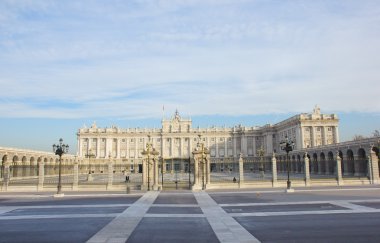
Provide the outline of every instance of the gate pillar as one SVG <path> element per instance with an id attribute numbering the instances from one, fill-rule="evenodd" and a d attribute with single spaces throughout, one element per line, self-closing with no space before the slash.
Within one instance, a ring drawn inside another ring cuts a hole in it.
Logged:
<path id="1" fill-rule="evenodd" d="M 273 153 L 272 158 L 272 186 L 275 187 L 277 186 L 277 162 L 276 160 L 275 153 Z"/>
<path id="2" fill-rule="evenodd" d="M 153 165 L 154 169 L 153 167 L 154 176 L 153 174 L 154 179 L 153 190 L 159 190 L 159 180 L 158 165 L 158 161 L 157 159 L 153 159 Z"/>
<path id="3" fill-rule="evenodd" d="M 339 155 L 339 150 L 336 155 L 336 171 L 337 181 L 338 185 L 343 185 L 344 183 L 342 176 L 341 163 L 341 159 Z"/>
<path id="4" fill-rule="evenodd" d="M 242 153 L 240 153 L 239 160 L 238 159 L 239 165 L 239 187 L 241 187 L 244 183 L 244 173 L 243 162 Z"/>
<path id="5" fill-rule="evenodd" d="M 305 186 L 310 186 L 310 175 L 309 160 L 307 152 L 306 152 L 304 156 L 304 160 L 305 176 Z"/>
<path id="6" fill-rule="evenodd" d="M 37 186 L 38 191 L 42 191 L 43 190 L 44 180 L 44 164 L 43 160 L 39 163 L 38 164 L 38 188 Z"/>
<path id="7" fill-rule="evenodd" d="M 379 159 L 375 152 L 374 152 L 371 147 L 369 158 L 369 166 L 368 166 L 371 171 L 370 177 L 371 179 L 371 183 L 374 184 L 378 184 L 380 183 L 379 176 L 379 168 L 378 163 Z"/>

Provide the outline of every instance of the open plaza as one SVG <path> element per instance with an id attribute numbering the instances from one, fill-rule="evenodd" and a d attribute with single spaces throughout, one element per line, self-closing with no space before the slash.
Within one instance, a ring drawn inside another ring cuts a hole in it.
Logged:
<path id="1" fill-rule="evenodd" d="M 171 119 L 162 121 L 162 129 L 145 130 L 112 128 L 98 128 L 95 124 L 90 128 L 78 129 L 77 155 L 69 155 L 69 146 L 60 141 L 53 145 L 53 153 L 48 152 L 11 148 L 0 148 L 1 167 L 0 218 L 0 242 L 224 242 L 378 242 L 380 238 L 378 227 L 380 223 L 379 137 L 374 137 L 339 143 L 337 115 L 323 115 L 317 106 L 312 113 L 297 115 L 277 124 L 260 127 L 247 127 L 192 129 L 191 120 L 181 118 L 177 110 Z"/>
<path id="2" fill-rule="evenodd" d="M 69 192 L 62 198 L 54 198 L 51 193 L 1 193 L 0 198 L 0 242 L 167 242 L 364 242 L 378 242 L 380 235 L 378 228 L 380 224 L 380 186 L 346 186 L 344 187 L 329 187 L 295 188 L 295 193 L 285 193 L 283 189 L 231 190 L 215 190 L 193 192 L 189 191 L 153 191 L 131 194 L 103 192 Z"/>

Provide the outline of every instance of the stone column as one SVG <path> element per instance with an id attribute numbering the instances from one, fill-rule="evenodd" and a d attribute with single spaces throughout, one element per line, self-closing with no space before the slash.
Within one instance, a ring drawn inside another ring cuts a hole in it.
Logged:
<path id="1" fill-rule="evenodd" d="M 339 138 L 339 131 L 337 126 L 335 126 L 334 129 L 334 141 L 335 143 L 339 143 L 340 139 Z"/>
<path id="2" fill-rule="evenodd" d="M 313 126 L 310 127 L 311 137 L 310 135 L 311 139 L 311 147 L 315 147 L 315 127 Z"/>
<path id="3" fill-rule="evenodd" d="M 75 191 L 79 190 L 78 189 L 79 175 L 78 161 L 75 160 L 73 166 L 73 188 L 71 188 Z"/>
<path id="4" fill-rule="evenodd" d="M 96 141 L 96 158 L 100 158 L 100 138 L 97 138 Z"/>
<path id="5" fill-rule="evenodd" d="M 44 164 L 43 160 L 39 163 L 38 164 L 39 171 L 38 178 L 38 184 L 37 189 L 38 191 L 42 191 L 43 190 L 44 180 L 44 168 L 45 164 Z"/>
<path id="6" fill-rule="evenodd" d="M 238 161 L 239 163 L 239 187 L 241 187 L 244 183 L 244 175 L 243 160 L 242 155 L 241 153 Z"/>
<path id="7" fill-rule="evenodd" d="M 234 134 L 232 140 L 233 138 L 233 157 L 237 156 L 236 152 L 237 146 L 236 141 L 237 143 L 236 138 L 237 140 L 236 134 Z"/>
<path id="8" fill-rule="evenodd" d="M 272 185 L 273 187 L 277 187 L 277 163 L 275 155 L 275 153 L 273 153 L 272 156 Z"/>
<path id="9" fill-rule="evenodd" d="M 338 185 L 343 185 L 344 183 L 342 176 L 341 165 L 341 159 L 339 155 L 339 150 L 336 155 L 336 176 Z"/>
<path id="10" fill-rule="evenodd" d="M 379 170 L 378 163 L 379 159 L 375 152 L 371 149 L 369 153 L 369 168 L 371 168 L 372 177 L 371 175 L 372 180 L 372 184 L 378 184 L 380 183 L 379 174 Z"/>
<path id="11" fill-rule="evenodd" d="M 117 158 L 120 159 L 121 157 L 121 152 L 120 143 L 121 143 L 120 140 L 122 139 L 118 138 L 117 139 Z"/>
<path id="12" fill-rule="evenodd" d="M 309 160 L 307 152 L 306 152 L 304 156 L 304 165 L 305 171 L 304 169 L 305 173 L 305 186 L 310 186 L 310 175 Z"/>
<path id="13" fill-rule="evenodd" d="M 107 186 L 107 190 L 111 188 L 112 188 L 113 178 L 113 163 L 111 159 L 109 162 L 108 160 L 108 177 Z"/>

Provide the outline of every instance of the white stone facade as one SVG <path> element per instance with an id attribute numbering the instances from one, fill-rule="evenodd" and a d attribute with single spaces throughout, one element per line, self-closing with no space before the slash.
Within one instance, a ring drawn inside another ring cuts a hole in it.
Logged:
<path id="1" fill-rule="evenodd" d="M 202 142 L 210 149 L 210 157 L 215 159 L 232 158 L 238 158 L 241 152 L 246 157 L 256 157 L 258 149 L 262 147 L 267 155 L 280 151 L 279 143 L 287 137 L 295 142 L 295 150 L 339 143 L 338 118 L 336 114 L 321 114 L 317 106 L 311 114 L 304 113 L 297 115 L 273 125 L 246 127 L 239 125 L 232 127 L 193 128 L 191 119 L 182 119 L 177 111 L 171 119 L 162 119 L 162 129 L 146 129 L 132 128 L 122 129 L 118 127 L 98 128 L 95 123 L 89 128 L 80 128 L 77 134 L 79 157 L 92 157 L 96 159 L 105 159 L 112 158 L 114 161 L 134 165 L 140 164 L 143 158 L 141 154 L 147 143 L 149 134 L 154 148 L 159 151 L 160 155 L 163 159 L 187 159 L 192 156 L 192 152 L 198 141 L 198 135 L 201 135 Z"/>

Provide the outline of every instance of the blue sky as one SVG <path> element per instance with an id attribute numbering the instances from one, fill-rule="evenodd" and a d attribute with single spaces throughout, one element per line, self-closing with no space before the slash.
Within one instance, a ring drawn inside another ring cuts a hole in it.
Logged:
<path id="1" fill-rule="evenodd" d="M 0 98 L 0 146 L 9 146 L 47 150 L 62 136 L 72 147 L 76 146 L 76 130 L 85 123 L 90 124 L 94 119 L 101 127 L 116 124 L 122 127 L 159 127 L 163 104 L 168 116 L 177 108 L 185 116 L 192 116 L 194 125 L 206 126 L 214 124 L 232 126 L 239 123 L 249 126 L 277 122 L 294 114 L 311 111 L 317 103 L 324 113 L 336 113 L 340 116 L 341 140 L 349 140 L 355 134 L 370 135 L 375 129 L 379 130 L 380 105 L 378 101 L 380 82 L 380 2 L 375 0 L 307 1 L 233 0 L 89 1 L 52 1 L 26 0 L 12 1 L 2 0 L 0 4 L 0 83 L 2 91 Z"/>

